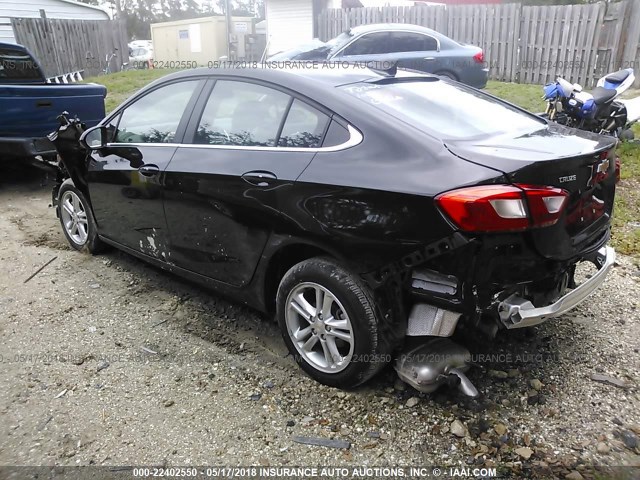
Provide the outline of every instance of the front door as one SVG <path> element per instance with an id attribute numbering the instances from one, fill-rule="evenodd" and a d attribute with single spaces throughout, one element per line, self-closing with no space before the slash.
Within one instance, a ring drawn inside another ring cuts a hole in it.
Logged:
<path id="1" fill-rule="evenodd" d="M 124 246 L 140 251 L 156 258 L 166 260 L 167 230 L 162 197 L 163 173 L 177 149 L 177 136 L 182 134 L 188 120 L 188 106 L 203 84 L 198 80 L 188 80 L 161 86 L 133 102 L 112 119 L 108 128 L 112 137 L 107 146 L 91 154 L 88 175 L 89 191 L 96 219 L 101 235 Z"/>
<path id="2" fill-rule="evenodd" d="M 353 41 L 345 48 L 335 56 L 332 60 L 337 60 L 341 62 L 351 62 L 371 66 L 378 69 L 389 69 L 397 59 L 391 53 L 390 34 L 387 32 L 373 32 L 364 34 Z"/>

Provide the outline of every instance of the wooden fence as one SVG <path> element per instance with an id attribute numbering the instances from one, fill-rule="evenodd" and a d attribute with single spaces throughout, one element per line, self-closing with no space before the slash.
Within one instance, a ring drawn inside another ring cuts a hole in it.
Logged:
<path id="1" fill-rule="evenodd" d="M 77 71 L 84 70 L 84 77 L 98 74 L 106 68 L 106 56 L 115 51 L 116 55 L 110 62 L 111 71 L 117 71 L 123 62 L 128 62 L 128 51 L 126 29 L 122 22 L 103 20 L 71 20 L 36 18 L 12 18 L 11 21 L 17 43 L 24 45 L 36 56 L 45 71 L 46 76 L 51 77 Z"/>
<path id="2" fill-rule="evenodd" d="M 405 23 L 426 26 L 460 42 L 477 45 L 483 48 L 491 79 L 513 82 L 543 84 L 552 80 L 559 75 L 590 88 L 604 73 L 622 68 L 640 69 L 640 0 L 626 0 L 621 2 L 578 5 L 539 6 L 524 6 L 520 3 L 436 6 L 329 9 L 322 12 L 317 19 L 319 38 L 326 41 L 353 26 L 375 23 Z M 640 86 L 640 74 L 635 86 Z"/>

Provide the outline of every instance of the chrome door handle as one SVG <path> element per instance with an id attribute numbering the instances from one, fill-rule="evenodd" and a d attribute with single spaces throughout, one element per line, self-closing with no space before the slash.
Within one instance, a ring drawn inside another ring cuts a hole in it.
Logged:
<path id="1" fill-rule="evenodd" d="M 272 180 L 277 180 L 277 176 L 271 172 L 265 171 L 251 171 L 243 174 L 241 178 L 251 185 L 262 187 L 266 187 L 270 185 Z"/>
<path id="2" fill-rule="evenodd" d="M 138 170 L 142 175 L 147 176 L 153 176 L 159 173 L 160 171 L 159 167 L 156 165 L 152 164 L 148 164 L 140 167 Z"/>

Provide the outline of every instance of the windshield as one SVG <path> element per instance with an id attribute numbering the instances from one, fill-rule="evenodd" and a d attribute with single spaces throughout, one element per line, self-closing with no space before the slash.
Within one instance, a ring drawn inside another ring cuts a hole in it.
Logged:
<path id="1" fill-rule="evenodd" d="M 20 80 L 38 80 L 42 79 L 42 74 L 36 62 L 25 52 L 18 50 L 6 48 L 0 48 L 0 81 L 5 80 L 17 81 Z"/>
<path id="2" fill-rule="evenodd" d="M 470 139 L 476 137 L 492 136 L 509 132 L 528 133 L 541 129 L 547 124 L 543 121 L 510 106 L 480 92 L 447 83 L 443 81 L 427 79 L 423 81 L 406 81 L 383 84 L 357 83 L 339 87 L 350 94 L 418 128 L 436 133 L 442 138 Z"/>
<path id="3" fill-rule="evenodd" d="M 344 45 L 350 41 L 353 35 L 350 31 L 347 31 L 342 33 L 336 37 L 326 42 L 326 45 L 330 46 L 332 50 L 336 50 Z"/>
<path id="4" fill-rule="evenodd" d="M 276 54 L 269 58 L 270 61 L 289 60 L 316 60 L 329 58 L 330 54 L 336 51 L 349 42 L 353 35 L 347 31 L 326 42 L 315 41 L 315 42 L 297 47 L 297 48 Z"/>

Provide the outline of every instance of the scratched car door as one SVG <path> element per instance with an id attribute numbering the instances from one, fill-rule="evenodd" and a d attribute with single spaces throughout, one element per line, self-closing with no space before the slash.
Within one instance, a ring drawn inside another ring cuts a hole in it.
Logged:
<path id="1" fill-rule="evenodd" d="M 167 241 L 167 231 L 162 200 L 163 172 L 176 151 L 176 137 L 186 125 L 188 106 L 204 85 L 204 81 L 194 80 L 182 81 L 161 86 L 149 92 L 126 107 L 114 117 L 108 127 L 113 136 L 106 148 L 92 152 L 87 176 L 93 209 L 101 234 L 114 242 L 163 260 Z"/>

